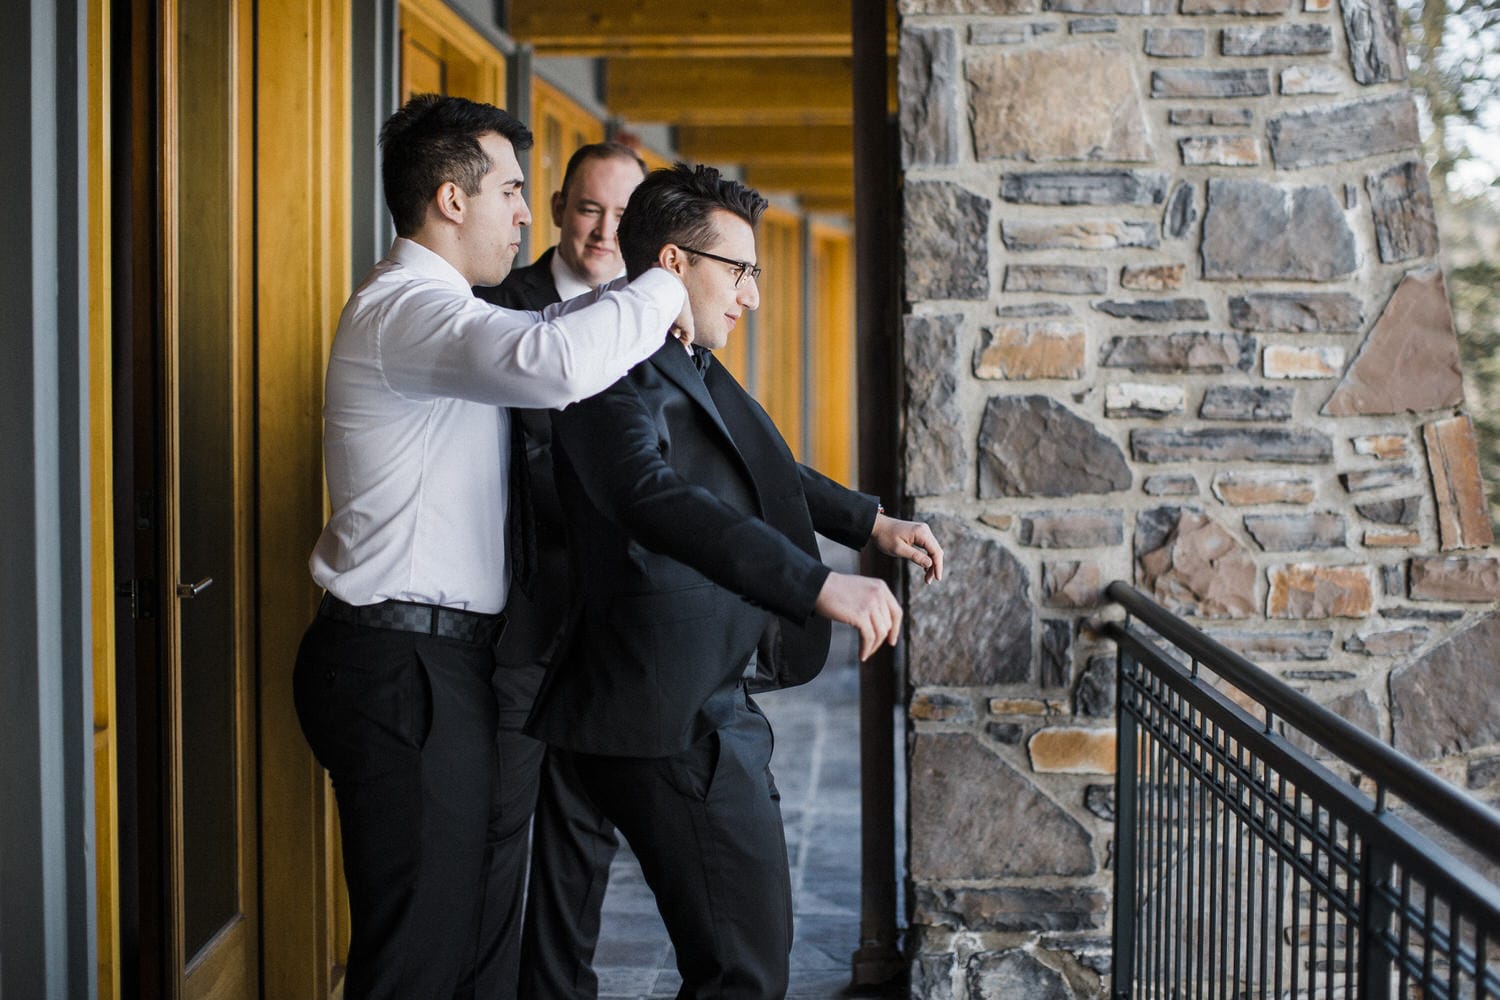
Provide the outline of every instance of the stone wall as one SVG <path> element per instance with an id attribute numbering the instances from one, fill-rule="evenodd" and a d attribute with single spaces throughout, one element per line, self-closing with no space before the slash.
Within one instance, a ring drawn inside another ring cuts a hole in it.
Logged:
<path id="1" fill-rule="evenodd" d="M 1462 784 L 1500 789 L 1500 620 L 1492 614 L 1500 583 L 1438 254 L 1438 238 L 1395 6 L 1379 0 L 902 0 L 899 81 L 904 210 L 905 479 L 910 508 L 931 520 L 948 549 L 949 577 L 938 587 L 911 586 L 908 655 L 912 992 L 915 997 L 1102 997 L 1107 976 L 1113 753 L 1113 653 L 1086 628 L 1108 580 L 1126 579 L 1233 648 Z"/>

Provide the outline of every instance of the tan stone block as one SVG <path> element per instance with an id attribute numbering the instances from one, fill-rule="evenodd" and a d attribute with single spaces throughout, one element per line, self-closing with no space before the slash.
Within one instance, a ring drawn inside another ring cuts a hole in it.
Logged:
<path id="1" fill-rule="evenodd" d="M 1500 598 L 1500 558 L 1471 556 L 1467 557 L 1419 557 L 1411 559 L 1409 592 L 1412 599 L 1466 602 L 1484 602 Z"/>
<path id="2" fill-rule="evenodd" d="M 1344 90 L 1348 81 L 1347 75 L 1338 68 L 1318 64 L 1287 67 L 1280 74 L 1280 92 L 1285 95 L 1326 94 L 1337 94 Z"/>
<path id="3" fill-rule="evenodd" d="M 1448 550 L 1489 546 L 1494 541 L 1487 500 L 1481 475 L 1476 437 L 1472 421 L 1465 413 L 1450 418 L 1434 421 L 1422 427 L 1436 503 L 1441 549 Z"/>
<path id="4" fill-rule="evenodd" d="M 1380 459 L 1401 459 L 1407 457 L 1409 451 L 1407 435 L 1402 434 L 1372 434 L 1352 438 L 1351 440 L 1356 454 L 1376 457 Z"/>
<path id="5" fill-rule="evenodd" d="M 1103 582 L 1101 569 L 1098 563 L 1089 561 L 1044 562 L 1042 587 L 1044 603 L 1051 607 L 1076 609 L 1095 608 L 1101 603 Z"/>
<path id="6" fill-rule="evenodd" d="M 1262 157 L 1257 137 L 1248 135 L 1212 135 L 1186 137 L 1178 141 L 1182 163 L 1191 166 L 1206 165 L 1249 167 L 1259 165 Z"/>
<path id="7" fill-rule="evenodd" d="M 1142 554 L 1138 559 L 1142 587 L 1176 613 L 1194 614 L 1207 618 L 1248 618 L 1255 614 L 1256 565 L 1248 552 L 1226 529 L 1198 511 L 1184 510 L 1164 543 L 1159 548 Z"/>
<path id="8" fill-rule="evenodd" d="M 1180 262 L 1175 264 L 1143 265 L 1127 265 L 1122 268 L 1120 280 L 1123 288 L 1132 290 L 1151 291 L 1179 290 L 1183 284 L 1186 266 Z"/>
<path id="9" fill-rule="evenodd" d="M 1268 570 L 1269 589 L 1266 615 L 1271 618 L 1323 618 L 1334 617 L 1357 618 L 1367 617 L 1373 612 L 1378 583 L 1375 568 L 1363 565 L 1347 565 L 1329 566 L 1306 563 L 1275 565 Z"/>
<path id="10" fill-rule="evenodd" d="M 983 523 L 1000 530 L 1009 530 L 1012 526 L 1014 522 L 1014 515 L 1008 514 L 983 514 L 978 519 Z"/>
<path id="11" fill-rule="evenodd" d="M 966 64 L 975 152 L 978 159 L 1150 161 L 1154 156 L 1137 73 L 1131 56 L 1113 43 L 1091 43 L 1025 51 L 970 55 Z M 1060 115 L 1054 110 L 1058 94 L 1067 94 L 1068 114 Z"/>
<path id="12" fill-rule="evenodd" d="M 1085 370 L 1086 335 L 1082 325 L 1057 322 L 1032 322 L 997 326 L 984 330 L 984 339 L 975 355 L 974 370 L 976 377 L 984 379 L 1016 379 L 1079 378 Z"/>
<path id="13" fill-rule="evenodd" d="M 908 707 L 908 715 L 915 720 L 938 722 L 966 722 L 974 720 L 974 706 L 967 696 L 938 691 L 920 690 L 914 694 Z"/>
<path id="14" fill-rule="evenodd" d="M 1312 503 L 1317 497 L 1316 485 L 1310 477 L 1278 472 L 1226 472 L 1217 474 L 1212 481 L 1212 491 L 1223 503 L 1233 506 L 1247 506 L 1276 503 L 1304 505 Z"/>
<path id="15" fill-rule="evenodd" d="M 1332 9 L 1335 0 L 1305 0 L 1304 6 L 1304 10 L 1308 12 L 1325 12 Z"/>
<path id="16" fill-rule="evenodd" d="M 1285 345 L 1268 345 L 1263 351 L 1263 372 L 1266 378 L 1293 379 L 1320 379 L 1337 377 L 1343 370 L 1345 356 L 1343 348 L 1334 346 L 1300 347 Z"/>
<path id="17" fill-rule="evenodd" d="M 1097 774 L 1114 774 L 1116 770 L 1116 732 L 1112 730 L 1056 727 L 1039 730 L 1027 744 L 1033 770 L 1040 773 Z"/>
<path id="18" fill-rule="evenodd" d="M 1364 535 L 1364 545 L 1371 548 L 1392 547 L 1413 547 L 1419 545 L 1421 540 L 1420 533 L 1414 530 L 1399 529 L 1389 530 L 1367 530 Z"/>
<path id="19" fill-rule="evenodd" d="M 1322 410 L 1332 415 L 1389 414 L 1438 410 L 1458 405 L 1463 399 L 1459 348 L 1442 271 L 1433 268 L 1408 273 L 1397 287 L 1342 380 Z"/>
<path id="20" fill-rule="evenodd" d="M 1017 715 L 1044 716 L 1062 713 L 1063 707 L 1060 703 L 1052 700 L 1017 698 L 992 698 L 989 702 L 989 712 L 994 715 Z"/>

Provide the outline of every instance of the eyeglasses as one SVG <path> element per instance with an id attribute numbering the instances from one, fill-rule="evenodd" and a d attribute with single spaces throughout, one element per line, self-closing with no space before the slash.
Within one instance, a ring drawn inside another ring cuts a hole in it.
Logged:
<path id="1" fill-rule="evenodd" d="M 679 245 L 679 248 L 686 252 L 709 258 L 730 265 L 733 269 L 735 280 L 735 287 L 739 287 L 747 275 L 753 280 L 758 280 L 762 273 L 761 267 L 746 261 L 732 259 L 697 249 Z"/>

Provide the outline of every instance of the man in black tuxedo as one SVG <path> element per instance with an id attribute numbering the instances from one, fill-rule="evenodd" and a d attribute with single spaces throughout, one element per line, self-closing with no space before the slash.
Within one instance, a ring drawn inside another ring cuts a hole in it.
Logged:
<path id="1" fill-rule="evenodd" d="M 506 606 L 507 627 L 497 648 L 494 684 L 499 710 L 497 749 L 504 780 L 495 790 L 488 840 L 488 860 L 477 996 L 552 999 L 597 996 L 597 979 L 592 970 L 610 864 L 618 848 L 613 826 L 587 799 L 563 756 L 545 754 L 545 744 L 521 733 L 549 657 L 560 644 L 565 613 L 571 602 L 564 519 L 552 477 L 550 411 L 517 408 L 512 413 L 522 432 L 535 525 L 536 558 L 531 592 L 514 589 Z M 609 142 L 583 146 L 568 160 L 560 190 L 551 196 L 552 219 L 560 231 L 559 241 L 529 266 L 514 269 L 501 285 L 477 288 L 476 294 L 497 306 L 532 311 L 587 293 L 625 273 L 615 233 L 630 194 L 645 176 L 645 164 L 630 146 Z M 530 874 L 527 878 L 527 824 L 531 824 Z M 527 890 L 522 921 L 523 885 Z"/>
<path id="2" fill-rule="evenodd" d="M 832 572 L 818 560 L 813 529 L 854 548 L 873 541 L 882 551 L 922 566 L 930 582 L 942 575 L 942 550 L 926 525 L 887 518 L 874 497 L 851 491 L 797 463 L 766 413 L 713 358 L 742 313 L 759 305 L 754 227 L 766 203 L 758 194 L 708 168 L 679 166 L 651 173 L 631 197 L 619 234 L 629 274 L 660 264 L 684 278 L 694 322 L 692 347 L 668 337 L 658 352 L 605 392 L 553 415 L 556 484 L 568 524 L 576 600 L 570 645 L 549 667 L 526 730 L 571 758 L 589 796 L 631 842 L 671 936 L 684 982 L 679 997 L 772 998 L 786 994 L 792 930 L 790 880 L 778 795 L 769 766 L 773 734 L 749 692 L 809 681 L 827 658 L 830 619 L 858 628 L 862 659 L 898 637 L 902 610 L 882 580 Z"/>

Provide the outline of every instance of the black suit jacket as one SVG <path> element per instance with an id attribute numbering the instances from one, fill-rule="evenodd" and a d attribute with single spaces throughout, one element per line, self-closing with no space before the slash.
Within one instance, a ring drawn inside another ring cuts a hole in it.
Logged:
<path id="1" fill-rule="evenodd" d="M 721 365 L 712 363 L 703 377 L 679 342 L 669 338 L 660 350 L 605 392 L 553 414 L 553 453 L 558 493 L 568 520 L 576 602 L 570 644 L 550 665 L 525 731 L 552 744 L 586 753 L 655 758 L 678 752 L 730 719 L 741 675 L 758 646 L 756 686 L 786 686 L 813 678 L 827 656 L 830 623 L 811 612 L 829 569 L 819 561 L 813 529 L 854 548 L 867 542 L 878 508 L 876 498 L 856 493 L 798 464 L 768 416 Z"/>
<path id="2" fill-rule="evenodd" d="M 531 506 L 536 528 L 536 558 L 530 596 L 513 586 L 506 607 L 507 625 L 496 651 L 499 664 L 517 667 L 545 660 L 558 642 L 571 599 L 564 521 L 552 475 L 550 410 L 514 408 L 511 417 L 521 425 L 529 473 Z M 487 301 L 506 308 L 539 311 L 561 300 L 549 269 L 556 247 L 547 249 L 533 264 L 513 270 L 501 285 L 475 288 L 475 293 Z"/>

